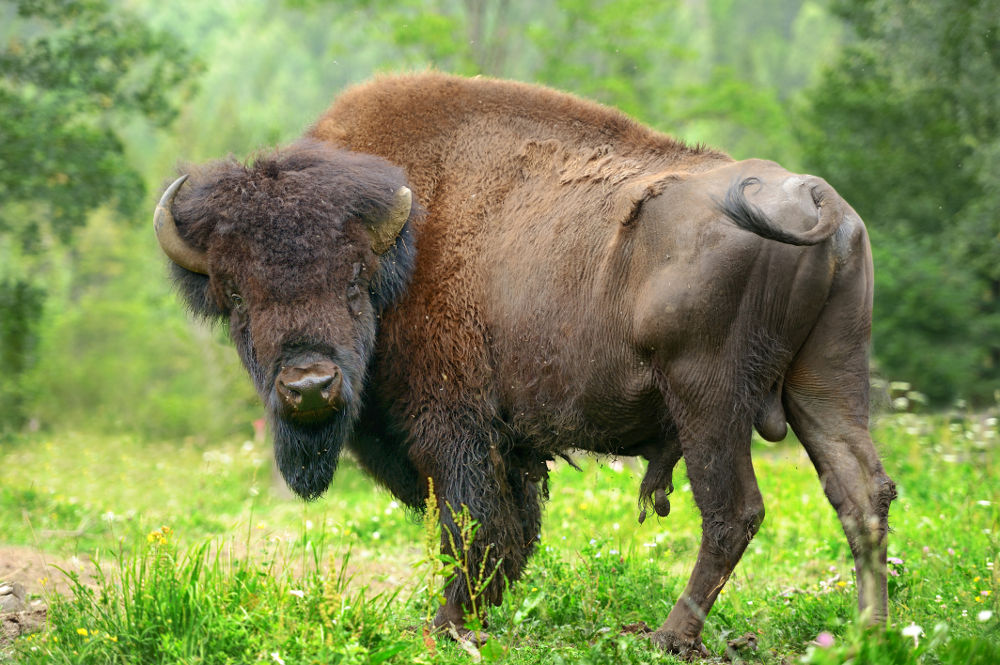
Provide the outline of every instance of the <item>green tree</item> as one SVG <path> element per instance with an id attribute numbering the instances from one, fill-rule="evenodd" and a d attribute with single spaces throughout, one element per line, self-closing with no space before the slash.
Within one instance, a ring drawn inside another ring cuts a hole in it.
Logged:
<path id="1" fill-rule="evenodd" d="M 44 301 L 54 275 L 51 258 L 96 208 L 109 207 L 121 219 L 135 218 L 145 193 L 144 182 L 129 161 L 118 129 L 137 117 L 163 127 L 176 115 L 174 96 L 192 69 L 192 60 L 171 35 L 151 30 L 130 12 L 105 0 L 20 0 L 0 4 L 0 147 L 0 340 L 0 426 L 18 425 L 24 416 L 13 396 L 23 396 L 25 387 L 19 383 L 32 362 Z"/>
<path id="2" fill-rule="evenodd" d="M 995 84 L 1000 78 L 1000 0 L 939 0 L 917 3 L 900 0 L 841 0 L 836 8 L 859 37 L 813 89 L 801 134 L 808 167 L 828 178 L 866 219 L 872 234 L 877 267 L 874 340 L 876 357 L 886 377 L 909 380 L 940 402 L 959 396 L 989 401 L 1000 384 L 1000 197 L 1000 101 Z"/>
<path id="3" fill-rule="evenodd" d="M 510 76 L 525 58 L 523 29 L 533 15 L 540 11 L 540 5 L 522 0 L 371 0 L 284 0 L 288 6 L 316 14 L 331 6 L 336 7 L 337 13 L 353 15 L 353 31 L 364 34 L 369 43 L 379 43 L 384 67 L 403 69 L 431 66 L 457 74 L 472 75 Z M 341 55 L 349 55 L 334 41 L 330 49 Z"/>

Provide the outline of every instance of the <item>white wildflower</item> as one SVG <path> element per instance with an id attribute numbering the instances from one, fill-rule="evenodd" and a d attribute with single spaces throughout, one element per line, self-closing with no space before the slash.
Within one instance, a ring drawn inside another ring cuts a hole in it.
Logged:
<path id="1" fill-rule="evenodd" d="M 913 637 L 915 647 L 918 643 L 919 637 L 924 634 L 922 628 L 914 623 L 911 623 L 910 625 L 903 628 L 901 632 L 904 637 Z"/>

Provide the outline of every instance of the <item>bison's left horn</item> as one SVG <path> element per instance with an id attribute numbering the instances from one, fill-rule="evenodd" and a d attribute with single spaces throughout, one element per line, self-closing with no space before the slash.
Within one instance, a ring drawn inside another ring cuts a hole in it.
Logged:
<path id="1" fill-rule="evenodd" d="M 177 192 L 189 175 L 183 175 L 172 183 L 163 194 L 154 212 L 154 229 L 159 243 L 163 251 L 173 262 L 190 271 L 202 274 L 208 274 L 208 263 L 206 253 L 191 246 L 182 239 L 177 228 L 171 211 L 172 203 Z"/>
<path id="2" fill-rule="evenodd" d="M 373 222 L 368 228 L 371 238 L 371 247 L 375 253 L 381 255 L 388 251 L 395 243 L 396 239 L 410 215 L 412 204 L 412 194 L 409 188 L 402 186 L 395 192 L 393 205 L 387 214 L 379 220 Z"/>

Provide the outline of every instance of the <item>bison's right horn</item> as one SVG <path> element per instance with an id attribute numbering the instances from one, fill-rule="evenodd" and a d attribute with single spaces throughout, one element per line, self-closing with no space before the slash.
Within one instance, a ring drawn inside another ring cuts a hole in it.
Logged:
<path id="1" fill-rule="evenodd" d="M 189 176 L 183 175 L 173 182 L 163 194 L 154 212 L 154 228 L 159 244 L 164 252 L 173 262 L 190 271 L 202 274 L 208 274 L 208 263 L 206 253 L 191 246 L 182 239 L 176 226 L 171 210 L 174 197 L 181 186 Z"/>
<path id="2" fill-rule="evenodd" d="M 375 253 L 381 255 L 388 251 L 395 243 L 396 239 L 409 217 L 412 205 L 412 194 L 409 188 L 402 186 L 395 193 L 395 199 L 390 211 L 381 219 L 372 223 L 368 228 L 371 238 L 371 247 Z"/>

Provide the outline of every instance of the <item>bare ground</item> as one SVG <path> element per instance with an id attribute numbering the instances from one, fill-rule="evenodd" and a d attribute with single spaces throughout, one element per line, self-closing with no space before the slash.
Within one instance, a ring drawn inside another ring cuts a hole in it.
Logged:
<path id="1" fill-rule="evenodd" d="M 0 546 L 0 582 L 21 584 L 26 591 L 24 609 L 14 612 L 0 613 L 0 661 L 6 661 L 12 653 L 11 646 L 14 639 L 21 635 L 44 629 L 47 612 L 46 596 L 52 593 L 69 594 L 70 584 L 66 577 L 58 568 L 67 571 L 74 570 L 79 572 L 84 583 L 94 584 L 93 575 L 85 572 L 92 569 L 87 558 L 65 558 L 43 553 L 35 548 L 20 546 Z"/>
<path id="2" fill-rule="evenodd" d="M 45 553 L 35 548 L 24 546 L 0 546 L 0 581 L 21 583 L 25 588 L 29 598 L 42 596 L 49 592 L 68 594 L 71 586 L 65 576 L 59 569 L 79 572 L 84 583 L 94 584 L 94 576 L 86 572 L 93 568 L 88 557 L 67 558 Z"/>

